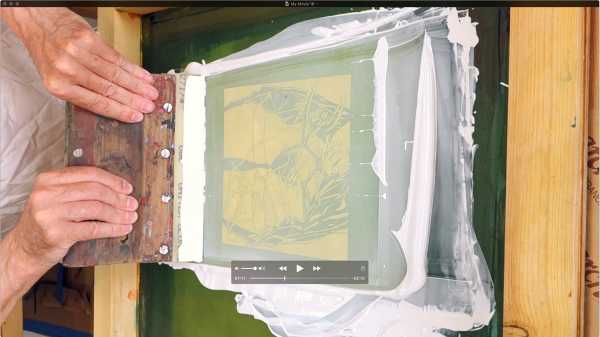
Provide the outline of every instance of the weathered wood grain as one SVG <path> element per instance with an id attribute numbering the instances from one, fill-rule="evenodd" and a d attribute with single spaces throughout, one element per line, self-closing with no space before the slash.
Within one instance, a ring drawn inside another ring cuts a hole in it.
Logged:
<path id="1" fill-rule="evenodd" d="M 599 191 L 600 187 L 599 176 L 600 151 L 599 149 L 600 135 L 599 64 L 599 34 L 598 8 L 592 8 L 591 13 L 591 22 L 588 40 L 589 44 L 589 70 L 588 77 L 589 89 L 588 109 L 589 113 L 588 156 L 587 162 L 588 166 L 587 199 L 587 236 L 585 274 L 585 308 L 584 313 L 585 337 L 598 337 L 600 333 L 599 325 L 600 315 L 600 269 L 599 238 L 600 230 L 599 226 L 600 200 Z"/>
<path id="2" fill-rule="evenodd" d="M 137 315 L 140 267 L 137 263 L 103 265 L 94 267 L 94 282 L 93 333 L 94 337 L 133 337 L 138 336 L 137 321 Z M 140 16 L 122 12 L 110 7 L 100 7 L 98 11 L 98 32 L 106 42 L 132 63 L 141 64 L 141 21 Z"/>
<path id="3" fill-rule="evenodd" d="M 131 233 L 126 237 L 79 242 L 71 248 L 63 263 L 68 266 L 86 266 L 117 263 L 170 261 L 172 248 L 173 182 L 173 155 L 175 112 L 175 81 L 173 75 L 156 75 L 154 84 L 160 93 L 153 113 L 146 115 L 143 123 L 131 124 L 123 123 L 96 115 L 76 106 L 69 105 L 67 115 L 67 143 L 66 148 L 68 165 L 73 166 L 85 165 L 96 166 L 127 179 L 134 187 L 134 195 L 140 204 L 138 211 L 139 217 Z M 166 104 L 171 104 L 168 112 L 162 107 Z"/>
<path id="4" fill-rule="evenodd" d="M 586 32 L 588 9 L 581 8 L 511 8 L 510 25 L 509 98 L 507 148 L 507 201 L 505 237 L 504 336 L 555 337 L 582 337 L 583 269 L 585 238 L 585 208 L 584 197 L 586 132 Z"/>

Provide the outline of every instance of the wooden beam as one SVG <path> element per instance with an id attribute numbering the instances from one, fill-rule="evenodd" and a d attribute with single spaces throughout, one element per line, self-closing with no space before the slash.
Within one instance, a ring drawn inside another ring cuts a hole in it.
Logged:
<path id="1" fill-rule="evenodd" d="M 23 309 L 22 300 L 19 300 L 10 314 L 4 323 L 0 327 L 0 337 L 23 337 Z"/>
<path id="2" fill-rule="evenodd" d="M 141 64 L 141 19 L 140 15 L 120 11 L 115 8 L 106 7 L 104 8 L 98 8 L 98 31 L 105 41 L 119 52 L 126 58 L 132 62 L 137 64 Z"/>
<path id="3" fill-rule="evenodd" d="M 505 243 L 504 322 L 504 336 L 555 337 L 571 337 L 582 336 L 583 268 L 585 241 L 585 159 L 587 127 L 586 35 L 590 9 L 582 8 L 511 8 L 510 24 L 509 93 L 507 148 L 507 199 Z"/>
<path id="4" fill-rule="evenodd" d="M 137 326 L 137 302 L 139 290 L 139 264 L 118 264 L 116 265 L 99 266 L 95 267 L 94 291 L 94 312 L 93 333 L 94 337 L 134 337 L 138 335 Z"/>
<path id="5" fill-rule="evenodd" d="M 599 323 L 600 311 L 599 304 L 600 290 L 599 245 L 600 227 L 599 229 L 600 198 L 599 194 L 600 186 L 599 176 L 600 154 L 599 147 L 600 135 L 599 58 L 599 8 L 593 8 L 589 40 L 589 80 L 590 94 L 588 106 L 589 116 L 588 158 L 587 209 L 587 236 L 585 282 L 586 289 L 584 317 L 585 329 L 584 337 L 596 337 L 600 335 Z"/>
<path id="6" fill-rule="evenodd" d="M 118 10 L 123 12 L 132 13 L 130 14 L 144 15 L 149 14 L 168 9 L 170 7 L 117 7 Z"/>
<path id="7" fill-rule="evenodd" d="M 137 302 L 139 290 L 139 264 L 119 264 L 95 267 L 94 294 L 94 337 L 134 337 L 138 335 L 137 326 Z M 141 21 L 139 15 L 119 11 L 114 8 L 98 8 L 98 31 L 108 44 L 112 46 L 130 61 L 139 64 L 141 63 Z"/>

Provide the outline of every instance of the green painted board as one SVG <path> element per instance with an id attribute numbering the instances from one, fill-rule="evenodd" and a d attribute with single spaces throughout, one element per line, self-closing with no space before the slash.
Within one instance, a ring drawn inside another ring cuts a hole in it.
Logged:
<path id="1" fill-rule="evenodd" d="M 508 83 L 508 48 L 509 8 L 474 8 L 470 13 L 473 21 L 478 22 L 477 31 L 480 40 L 475 50 L 475 64 L 479 69 L 475 106 L 475 123 L 474 142 L 478 145 L 474 162 L 474 222 L 476 234 L 494 280 L 496 304 L 496 314 L 488 327 L 475 332 L 463 333 L 462 336 L 498 337 L 502 335 L 502 329 L 504 254 L 505 179 L 506 175 L 506 135 L 508 95 L 508 89 L 499 82 Z"/>
<path id="2" fill-rule="evenodd" d="M 474 163 L 475 191 L 474 223 L 476 231 L 495 283 L 497 305 L 496 314 L 490 326 L 475 332 L 463 333 L 462 336 L 501 336 L 503 256 L 507 89 L 498 83 L 507 82 L 508 64 L 508 10 L 504 8 L 478 8 L 470 10 L 473 20 L 480 23 L 477 28 L 480 39 L 475 55 L 475 62 L 480 71 L 477 90 L 475 142 L 479 145 Z M 356 9 L 342 8 L 176 8 L 143 17 L 142 35 L 143 64 L 150 72 L 159 73 L 172 69 L 181 70 L 187 63 L 203 59 L 209 62 L 246 48 L 257 42 L 267 39 L 291 24 L 312 18 L 347 12 Z M 139 312 L 140 337 L 267 337 L 271 335 L 265 324 L 248 316 L 237 314 L 233 292 L 213 291 L 202 286 L 192 272 L 183 270 L 176 271 L 167 266 L 144 263 L 141 267 L 141 292 Z"/>

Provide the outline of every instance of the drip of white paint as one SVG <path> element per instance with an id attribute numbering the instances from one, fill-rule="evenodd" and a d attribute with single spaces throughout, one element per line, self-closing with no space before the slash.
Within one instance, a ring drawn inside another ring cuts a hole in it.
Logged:
<path id="1" fill-rule="evenodd" d="M 472 191 L 467 188 L 465 182 L 472 181 L 472 162 L 476 147 L 473 140 L 474 125 L 475 123 L 473 105 L 475 98 L 475 90 L 473 86 L 476 82 L 479 73 L 477 68 L 471 65 L 470 56 L 471 51 L 478 43 L 475 25 L 468 15 L 459 18 L 457 9 L 450 9 L 447 20 L 449 32 L 448 39 L 454 45 L 453 52 L 458 72 L 458 84 L 461 94 L 461 104 L 458 112 L 462 119 L 461 124 L 458 131 L 464 141 L 465 146 L 461 146 L 462 157 L 461 162 L 465 167 L 462 178 L 463 183 L 460 190 L 465 206 L 473 203 Z M 490 297 L 484 291 L 484 281 L 477 270 L 480 265 L 485 265 L 485 261 L 480 259 L 475 249 L 477 245 L 477 240 L 472 228 L 471 219 L 465 219 L 468 223 L 460 223 L 461 229 L 465 234 L 467 241 L 454 249 L 465 251 L 467 255 L 472 256 L 472 263 L 470 267 L 456 271 L 473 281 L 472 298 L 472 312 L 468 321 L 463 324 L 466 328 L 474 328 L 488 323 L 493 315 L 494 311 Z M 467 209 L 461 211 L 463 216 L 468 214 Z M 464 162 L 469 154 L 471 162 Z M 500 85 L 509 86 L 501 82 Z M 470 322 L 471 327 L 467 327 Z"/>
<path id="2" fill-rule="evenodd" d="M 463 120 L 463 124 L 460 126 L 459 131 L 468 145 L 472 147 L 474 142 L 472 136 L 474 129 L 474 118 L 472 109 L 475 93 L 471 85 L 472 78 L 477 78 L 478 74 L 477 68 L 471 66 L 469 58 L 471 50 L 476 46 L 479 40 L 476 31 L 476 26 L 468 15 L 459 18 L 456 8 L 449 9 L 447 23 L 449 32 L 447 37 L 450 42 L 454 44 L 455 52 L 455 57 L 459 71 L 459 87 L 462 92 L 464 100 L 461 107 Z"/>
<path id="3" fill-rule="evenodd" d="M 404 252 L 407 262 L 407 271 L 401 287 L 405 293 L 410 294 L 421 288 L 425 281 L 427 261 L 427 253 L 434 191 L 437 136 L 437 86 L 433 52 L 429 35 L 425 33 L 424 37 L 419 77 L 413 146 L 407 204 L 401 227 L 398 231 L 393 232 Z"/>
<path id="4" fill-rule="evenodd" d="M 387 187 L 386 172 L 386 95 L 388 60 L 389 49 L 387 39 L 383 37 L 378 40 L 373 59 L 374 65 L 374 98 L 373 120 L 374 126 L 373 130 L 374 136 L 375 152 L 371 164 L 374 171 L 383 185 Z"/>
<path id="5" fill-rule="evenodd" d="M 471 22 L 471 19 L 468 15 L 461 18 L 458 17 L 458 13 L 455 7 L 449 10 L 447 22 L 449 32 L 447 38 L 452 43 L 456 43 L 460 44 L 465 48 L 468 53 L 469 48 L 474 48 L 477 44 L 479 40 L 476 31 L 475 24 Z"/>

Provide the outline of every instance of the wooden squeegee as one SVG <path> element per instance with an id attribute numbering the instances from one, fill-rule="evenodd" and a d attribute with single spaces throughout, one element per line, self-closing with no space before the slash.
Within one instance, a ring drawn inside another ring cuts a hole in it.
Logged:
<path id="1" fill-rule="evenodd" d="M 174 173 L 173 169 L 176 96 L 176 86 L 175 75 L 156 75 L 154 84 L 159 92 L 154 112 L 146 115 L 143 123 L 129 124 L 123 123 L 93 114 L 85 109 L 69 104 L 67 108 L 66 155 L 67 166 L 96 166 L 127 179 L 134 187 L 133 195 L 139 201 L 138 220 L 133 226 L 132 232 L 125 237 L 95 240 L 76 243 L 64 259 L 63 264 L 71 267 L 133 262 L 155 262 L 172 260 Z"/>

